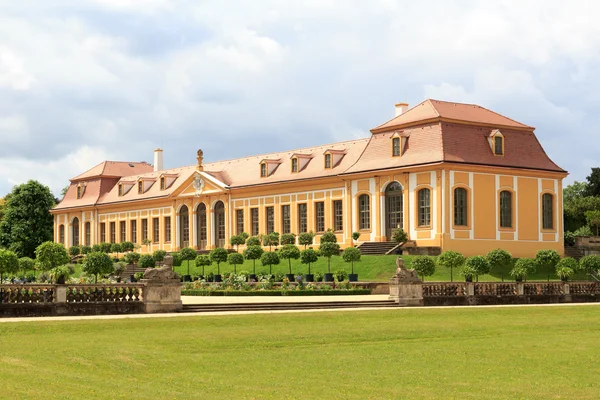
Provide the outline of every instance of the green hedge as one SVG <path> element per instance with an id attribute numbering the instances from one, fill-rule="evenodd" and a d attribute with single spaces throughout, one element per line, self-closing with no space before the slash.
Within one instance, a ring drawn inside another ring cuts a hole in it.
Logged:
<path id="1" fill-rule="evenodd" d="M 372 293 L 369 289 L 360 289 L 344 290 L 340 289 L 324 290 L 294 290 L 290 291 L 274 290 L 241 291 L 235 290 L 213 290 L 191 289 L 189 290 L 182 290 L 181 294 L 184 296 L 307 296 L 330 295 L 367 295 Z"/>

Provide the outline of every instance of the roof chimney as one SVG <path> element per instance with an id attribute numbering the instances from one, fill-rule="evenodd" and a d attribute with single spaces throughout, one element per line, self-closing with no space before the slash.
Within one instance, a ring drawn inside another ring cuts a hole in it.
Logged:
<path id="1" fill-rule="evenodd" d="M 408 109 L 408 103 L 404 103 L 403 102 L 395 104 L 395 117 L 399 116 L 405 113 Z"/>
<path id="2" fill-rule="evenodd" d="M 158 148 L 154 150 L 154 171 L 162 171 L 163 169 L 163 150 L 160 148 Z"/>

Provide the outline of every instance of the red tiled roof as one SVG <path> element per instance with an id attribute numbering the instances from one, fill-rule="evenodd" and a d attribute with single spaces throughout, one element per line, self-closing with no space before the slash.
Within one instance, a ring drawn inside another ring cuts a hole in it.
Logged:
<path id="1" fill-rule="evenodd" d="M 95 177 L 119 177 L 128 176 L 145 173 L 153 171 L 153 166 L 145 162 L 126 162 L 104 161 L 82 174 L 71 179 L 71 181 L 79 181 L 89 179 Z"/>
<path id="2" fill-rule="evenodd" d="M 499 127 L 509 127 L 534 130 L 534 128 L 515 121 L 502 115 L 477 105 L 471 104 L 457 103 L 428 99 L 408 110 L 402 114 L 372 129 L 371 132 L 376 133 L 412 125 L 421 121 L 448 120 L 459 121 L 474 124 L 493 125 Z"/>

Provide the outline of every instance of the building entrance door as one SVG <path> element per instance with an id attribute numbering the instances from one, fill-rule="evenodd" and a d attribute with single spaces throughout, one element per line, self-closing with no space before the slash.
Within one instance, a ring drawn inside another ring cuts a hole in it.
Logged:
<path id="1" fill-rule="evenodd" d="M 386 187 L 385 198 L 385 210 L 386 236 L 387 240 L 392 240 L 393 230 L 399 227 L 403 228 L 403 190 L 402 185 L 397 182 L 393 182 Z"/>

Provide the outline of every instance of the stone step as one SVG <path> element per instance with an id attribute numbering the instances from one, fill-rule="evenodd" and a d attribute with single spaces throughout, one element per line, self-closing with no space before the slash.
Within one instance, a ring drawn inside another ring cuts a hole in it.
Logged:
<path id="1" fill-rule="evenodd" d="M 365 301 L 346 301 L 324 302 L 302 302 L 280 303 L 276 302 L 264 303 L 249 303 L 227 304 L 184 304 L 181 312 L 185 312 L 189 313 L 196 312 L 255 311 L 278 310 L 318 309 L 360 308 L 371 307 L 397 307 L 397 303 L 392 300 L 370 300 Z"/>

